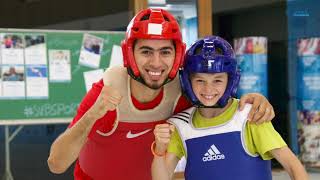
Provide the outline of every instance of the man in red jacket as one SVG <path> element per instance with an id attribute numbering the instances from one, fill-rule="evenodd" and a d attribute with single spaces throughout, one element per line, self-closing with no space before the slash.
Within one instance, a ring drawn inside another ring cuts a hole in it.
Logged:
<path id="1" fill-rule="evenodd" d="M 141 180 L 151 180 L 151 164 L 153 156 L 149 148 L 154 139 L 152 130 L 156 124 L 162 123 L 175 113 L 182 111 L 191 106 L 182 95 L 179 82 L 176 76 L 178 69 L 182 65 L 185 49 L 178 23 L 171 14 L 164 10 L 158 9 L 147 9 L 138 13 L 132 20 L 128 26 L 125 39 L 122 43 L 122 48 L 124 59 L 124 67 L 109 68 L 105 73 L 103 79 L 96 83 L 81 102 L 76 115 L 66 131 L 59 136 L 52 145 L 48 162 L 50 171 L 54 173 L 63 173 L 76 160 L 74 173 L 75 179 L 114 180 L 136 179 Z M 266 120 L 271 120 L 274 116 L 273 108 L 264 96 L 257 94 L 248 94 L 241 98 L 241 106 L 246 102 L 253 103 L 253 109 L 250 115 L 251 120 L 260 123 Z"/>

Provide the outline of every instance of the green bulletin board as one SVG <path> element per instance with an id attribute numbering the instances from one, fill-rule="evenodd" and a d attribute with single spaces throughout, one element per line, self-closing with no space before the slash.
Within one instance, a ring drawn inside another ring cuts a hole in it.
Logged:
<path id="1" fill-rule="evenodd" d="M 71 70 L 71 81 L 62 83 L 51 83 L 48 76 L 48 97 L 44 99 L 28 99 L 27 97 L 23 99 L 0 99 L 0 124 L 6 124 L 3 122 L 14 121 L 34 121 L 48 119 L 65 118 L 69 118 L 73 117 L 79 104 L 86 93 L 86 90 L 83 72 L 99 69 L 104 69 L 109 66 L 113 45 L 117 45 L 120 46 L 121 41 L 124 37 L 124 32 L 116 32 L 76 31 L 61 31 L 39 30 L 29 30 L 7 29 L 0 29 L 0 33 L 26 35 L 44 35 L 47 51 L 47 62 L 49 59 L 49 55 L 48 50 L 54 49 L 63 50 L 70 50 Z M 103 46 L 101 53 L 100 64 L 98 68 L 94 68 L 86 66 L 79 65 L 79 58 L 83 41 L 84 34 L 92 35 L 103 39 Z"/>

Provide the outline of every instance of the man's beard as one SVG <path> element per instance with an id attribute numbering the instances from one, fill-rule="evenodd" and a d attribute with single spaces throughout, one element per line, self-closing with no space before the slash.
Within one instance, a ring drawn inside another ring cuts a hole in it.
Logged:
<path id="1" fill-rule="evenodd" d="M 157 90 L 163 87 L 164 83 L 158 84 L 159 83 L 154 83 L 150 84 L 145 82 L 145 85 L 150 88 L 154 90 Z"/>
<path id="2" fill-rule="evenodd" d="M 143 82 L 144 80 L 144 85 L 151 89 L 156 90 L 157 90 L 163 87 L 164 85 L 164 83 L 165 81 L 159 84 L 157 83 L 147 83 L 149 82 L 145 81 L 145 77 L 142 76 Z"/>

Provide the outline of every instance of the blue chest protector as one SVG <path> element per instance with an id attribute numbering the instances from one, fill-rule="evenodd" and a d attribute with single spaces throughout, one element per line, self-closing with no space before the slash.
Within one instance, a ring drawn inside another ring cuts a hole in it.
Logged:
<path id="1" fill-rule="evenodd" d="M 244 130 L 246 122 L 246 118 L 251 106 L 247 105 L 244 111 L 238 111 L 234 114 L 233 118 L 224 124 L 207 128 L 195 128 L 192 123 L 192 118 L 195 108 L 191 108 L 172 117 L 169 121 L 175 125 L 184 144 L 185 151 L 187 155 L 187 162 L 185 172 L 185 179 L 188 180 L 272 180 L 271 168 L 271 164 L 269 160 L 263 160 L 260 156 L 251 154 L 246 148 L 244 144 Z"/>

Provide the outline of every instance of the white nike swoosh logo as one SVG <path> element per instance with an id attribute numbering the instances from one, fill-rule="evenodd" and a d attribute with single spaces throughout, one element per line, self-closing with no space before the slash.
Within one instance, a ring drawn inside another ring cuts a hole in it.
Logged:
<path id="1" fill-rule="evenodd" d="M 145 130 L 141 132 L 133 134 L 132 135 L 131 131 L 128 132 L 126 136 L 128 139 L 133 138 L 135 138 L 142 135 L 147 133 L 148 132 L 152 130 L 153 129 L 149 129 Z"/>

